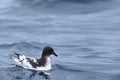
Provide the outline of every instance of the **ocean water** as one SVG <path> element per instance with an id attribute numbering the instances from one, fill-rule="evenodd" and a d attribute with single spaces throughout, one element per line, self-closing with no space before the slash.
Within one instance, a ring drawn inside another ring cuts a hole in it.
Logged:
<path id="1" fill-rule="evenodd" d="M 25 55 L 34 57 L 39 58 L 41 54 L 41 50 L 42 50 L 44 46 L 48 45 L 53 47 L 58 55 L 58 57 L 51 56 L 52 62 L 52 69 L 49 73 L 49 79 L 52 80 L 120 80 L 120 23 L 120 0 L 0 0 L 0 80 L 46 80 L 45 76 L 37 74 L 32 75 L 33 71 L 28 70 L 15 66 L 13 62 L 9 59 L 9 55 L 17 52 Z"/>

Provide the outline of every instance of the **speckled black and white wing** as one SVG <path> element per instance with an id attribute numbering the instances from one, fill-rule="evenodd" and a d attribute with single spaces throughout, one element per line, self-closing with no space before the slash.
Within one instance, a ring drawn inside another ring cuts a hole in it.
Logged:
<path id="1" fill-rule="evenodd" d="M 49 58 L 47 58 L 47 62 L 45 66 L 39 66 L 37 60 L 37 59 L 29 57 L 25 57 L 27 56 L 21 54 L 15 53 L 15 54 L 10 56 L 10 57 L 16 64 L 17 65 L 27 69 L 35 70 L 39 71 L 37 70 L 42 70 L 46 71 L 51 69 L 51 63 Z"/>
<path id="2" fill-rule="evenodd" d="M 38 61 L 34 58 L 32 58 L 26 57 L 26 56 L 21 54 L 15 53 L 15 55 L 11 55 L 11 57 L 10 57 L 16 64 L 16 65 L 20 66 L 24 68 L 32 68 L 33 67 L 30 63 L 28 59 L 29 59 L 35 63 Z"/>

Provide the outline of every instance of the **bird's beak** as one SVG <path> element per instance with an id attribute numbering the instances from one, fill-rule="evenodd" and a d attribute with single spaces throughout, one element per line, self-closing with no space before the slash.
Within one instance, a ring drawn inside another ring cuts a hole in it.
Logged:
<path id="1" fill-rule="evenodd" d="M 54 51 L 53 54 L 54 55 L 57 57 L 58 56 Z"/>

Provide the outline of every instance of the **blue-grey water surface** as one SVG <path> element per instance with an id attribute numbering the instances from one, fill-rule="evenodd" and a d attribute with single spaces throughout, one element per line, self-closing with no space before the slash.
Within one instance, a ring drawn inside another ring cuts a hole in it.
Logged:
<path id="1" fill-rule="evenodd" d="M 47 45 L 52 46 L 55 50 L 59 57 L 51 56 L 52 62 L 52 70 L 48 73 L 50 73 L 49 80 L 120 80 L 120 0 L 0 0 L 0 80 L 42 80 L 47 79 L 37 74 L 33 76 L 31 76 L 32 71 L 27 70 L 22 68 L 20 68 L 14 65 L 9 58 L 9 54 L 14 54 L 12 53 L 18 52 L 24 54 L 28 56 L 39 58 L 41 53 L 42 48 Z"/>

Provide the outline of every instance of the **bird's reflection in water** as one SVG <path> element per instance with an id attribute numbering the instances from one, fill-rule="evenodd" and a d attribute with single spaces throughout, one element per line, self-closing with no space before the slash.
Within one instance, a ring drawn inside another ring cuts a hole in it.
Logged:
<path id="1" fill-rule="evenodd" d="M 39 75 L 44 77 L 46 79 L 50 79 L 50 74 L 47 72 L 42 71 L 38 73 L 40 74 Z"/>
<path id="2" fill-rule="evenodd" d="M 41 76 L 46 79 L 50 79 L 50 73 L 47 71 L 38 71 L 30 70 L 31 72 L 32 73 L 28 76 L 31 78 L 35 77 L 37 75 Z"/>
<path id="3" fill-rule="evenodd" d="M 7 70 L 7 75 L 5 76 L 9 77 L 9 80 L 25 80 L 23 79 L 28 80 L 36 80 L 36 77 L 38 79 L 39 78 L 50 79 L 50 75 L 49 71 L 42 71 L 28 70 L 21 67 L 16 66 L 16 67 L 7 68 L 6 72 Z"/>

